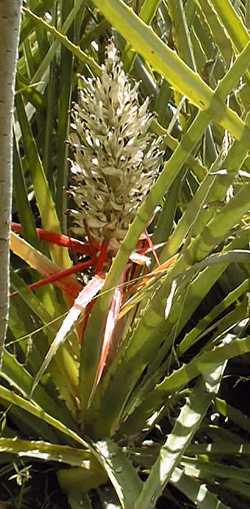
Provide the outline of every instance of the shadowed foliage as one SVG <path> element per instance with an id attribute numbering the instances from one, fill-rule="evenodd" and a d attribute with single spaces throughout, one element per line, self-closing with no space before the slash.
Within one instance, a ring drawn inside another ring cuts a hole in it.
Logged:
<path id="1" fill-rule="evenodd" d="M 245 395 L 249 382 L 249 314 L 250 104 L 250 4 L 248 0 L 144 0 L 128 2 L 121 0 L 26 0 L 23 7 L 16 80 L 13 157 L 13 230 L 11 235 L 10 314 L 0 382 L 1 427 L 0 446 L 0 482 L 3 486 L 3 498 L 17 508 L 32 506 L 32 493 L 41 500 L 39 507 L 151 509 L 155 507 L 217 509 L 245 509 L 249 507 L 250 410 Z"/>

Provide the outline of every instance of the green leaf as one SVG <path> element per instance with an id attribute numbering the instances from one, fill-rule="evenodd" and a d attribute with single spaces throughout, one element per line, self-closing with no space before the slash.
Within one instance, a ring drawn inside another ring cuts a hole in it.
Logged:
<path id="1" fill-rule="evenodd" d="M 129 460 L 126 456 L 115 442 L 108 439 L 99 441 L 94 444 L 94 448 L 98 452 L 100 460 L 102 463 L 115 489 L 121 503 L 122 508 L 127 509 L 132 509 L 135 507 L 135 503 L 139 495 L 141 488 L 141 481 L 138 476 L 135 469 L 132 466 Z"/>
<path id="2" fill-rule="evenodd" d="M 51 426 L 64 434 L 69 437 L 75 442 L 82 445 L 82 447 L 89 449 L 88 445 L 75 431 L 71 430 L 68 426 L 63 423 L 63 420 L 59 420 L 51 415 L 44 411 L 45 403 L 43 395 L 41 390 L 39 391 L 42 397 L 40 400 L 42 404 L 42 407 L 37 404 L 37 403 L 26 400 L 23 397 L 19 396 L 12 391 L 0 385 L 0 397 L 6 401 L 21 408 L 27 412 L 37 417 L 51 425 Z"/>
<path id="3" fill-rule="evenodd" d="M 243 123 L 236 114 L 222 103 L 218 94 L 213 94 L 212 90 L 202 81 L 198 74 L 194 72 L 167 46 L 159 39 L 150 27 L 137 17 L 129 7 L 120 0 L 94 0 L 94 3 L 105 16 L 130 43 L 137 52 L 143 56 L 150 65 L 170 82 L 173 87 L 187 97 L 199 108 L 203 110 L 211 109 L 213 117 L 225 128 L 229 129 L 232 134 L 237 138 L 241 136 L 243 128 Z M 250 65 L 248 62 L 247 67 Z"/>
<path id="4" fill-rule="evenodd" d="M 49 461 L 55 461 L 61 463 L 66 463 L 73 466 L 80 466 L 83 468 L 89 461 L 89 452 L 84 449 L 79 449 L 63 445 L 56 445 L 48 443 L 42 441 L 24 440 L 16 438 L 0 438 L 0 453 L 7 452 L 22 457 L 26 457 Z"/>
<path id="5" fill-rule="evenodd" d="M 40 26 L 41 26 L 53 34 L 57 41 L 58 41 L 76 56 L 82 62 L 89 65 L 93 72 L 98 75 L 100 72 L 100 68 L 93 58 L 89 57 L 87 54 L 82 51 L 80 47 L 71 42 L 65 34 L 66 30 L 70 25 L 73 18 L 72 11 L 67 19 L 64 24 L 61 31 L 59 31 L 53 26 L 49 24 L 41 18 L 35 15 L 31 10 L 24 7 L 23 10 Z M 43 73 L 47 66 L 49 62 L 53 57 L 56 49 L 56 45 L 52 45 L 45 59 L 43 60 L 41 68 L 39 69 L 33 77 L 33 82 L 39 80 L 43 75 Z M 83 3 L 83 0 L 78 0 L 78 1 L 74 9 L 75 14 L 80 9 Z"/>
<path id="6" fill-rule="evenodd" d="M 206 484 L 201 482 L 197 479 L 195 479 L 191 476 L 186 475 L 182 469 L 178 467 L 176 467 L 170 479 L 170 483 L 172 484 L 184 494 L 200 509 L 230 509 L 227 505 L 223 504 L 213 492 L 207 488 Z"/>
<path id="7" fill-rule="evenodd" d="M 26 155 L 29 162 L 29 168 L 32 178 L 37 201 L 39 208 L 44 229 L 60 233 L 60 226 L 57 215 L 54 202 L 52 197 L 44 171 L 37 145 L 32 132 L 26 113 L 22 97 L 20 95 L 16 97 L 16 106 L 18 118 L 22 132 L 22 139 Z M 63 266 L 67 266 L 70 262 L 66 252 L 60 246 L 55 246 L 50 250 L 55 261 Z"/>
<path id="8" fill-rule="evenodd" d="M 1 371 L 1 375 L 8 383 L 25 397 L 28 397 L 32 387 L 33 378 L 29 372 L 19 363 L 15 357 L 5 350 L 3 361 L 3 366 Z M 75 424 L 72 417 L 65 409 L 63 403 L 50 396 L 44 387 L 40 386 L 36 388 L 36 392 L 33 396 L 32 401 L 39 406 L 46 412 L 59 419 L 68 426 L 74 428 Z M 6 390 L 5 388 L 0 386 L 0 389 Z M 38 412 L 38 418 L 40 415 Z"/>
<path id="9" fill-rule="evenodd" d="M 176 420 L 173 430 L 160 450 L 159 456 L 151 470 L 148 478 L 144 484 L 140 495 L 136 502 L 135 508 L 138 509 L 142 507 L 146 509 L 150 509 L 154 507 L 157 499 L 170 479 L 176 466 L 177 467 L 185 451 L 192 439 L 207 411 L 212 399 L 213 395 L 218 391 L 220 382 L 225 366 L 217 364 L 207 377 L 203 380 L 197 383 L 186 403 L 182 408 L 180 414 Z"/>

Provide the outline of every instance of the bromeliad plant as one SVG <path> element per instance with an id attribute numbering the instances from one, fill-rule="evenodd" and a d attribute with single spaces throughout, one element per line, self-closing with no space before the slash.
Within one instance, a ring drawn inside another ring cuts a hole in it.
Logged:
<path id="1" fill-rule="evenodd" d="M 14 223 L 10 249 L 14 254 L 11 274 L 12 292 L 8 343 L 5 350 L 0 389 L 3 429 L 0 445 L 3 461 L 4 453 L 56 463 L 58 480 L 72 508 L 113 505 L 127 509 L 153 508 L 162 493 L 166 503 L 173 498 L 171 487 L 177 488 L 183 507 L 188 501 L 198 507 L 227 508 L 238 492 L 237 503 L 248 504 L 249 420 L 217 396 L 228 360 L 250 350 L 248 326 L 249 256 L 249 121 L 247 95 L 249 88 L 249 36 L 242 20 L 228 0 L 221 11 L 220 2 L 144 1 L 138 15 L 121 1 L 94 0 L 94 6 L 81 1 L 58 5 L 27 2 L 24 11 L 17 76 L 14 161 L 15 211 L 22 225 Z M 69 154 L 71 173 L 69 196 L 73 238 L 60 232 L 65 220 L 65 190 Z M 70 117 L 68 113 L 78 74 L 82 75 L 80 92 Z M 116 42 L 102 44 L 111 24 Z M 82 258 L 73 266 L 69 255 L 76 251 Z M 106 63 L 99 65 L 103 47 L 107 47 Z M 140 85 L 134 85 L 128 76 L 132 71 Z M 61 99 L 56 101 L 58 83 L 62 84 Z M 35 227 L 34 210 L 42 224 L 40 228 Z M 158 113 L 158 121 L 149 111 L 149 107 Z M 246 432 L 244 441 L 235 429 Z M 229 433 L 227 420 L 235 426 Z M 128 41 L 124 46 L 118 33 Z M 115 47 L 121 48 L 121 59 Z M 80 280 L 74 274 L 81 270 Z M 178 138 L 171 136 L 172 127 Z M 222 480 L 227 489 L 222 493 Z"/>
<path id="2" fill-rule="evenodd" d="M 148 192 L 159 171 L 161 156 L 159 148 L 160 140 L 147 132 L 152 115 L 147 112 L 148 100 L 140 107 L 138 97 L 138 85 L 131 86 L 119 60 L 114 43 L 110 40 L 107 50 L 107 55 L 100 78 L 90 80 L 84 90 L 80 91 L 80 101 L 74 107 L 71 140 L 73 156 L 71 163 L 71 175 L 73 182 L 70 186 L 70 194 L 74 202 L 74 209 L 69 210 L 73 223 L 72 231 L 82 239 L 85 252 L 93 256 L 77 265 L 76 270 L 93 266 L 95 275 L 78 295 L 73 307 L 64 321 L 34 381 L 33 391 L 52 358 L 81 313 L 86 312 L 85 323 L 79 333 L 82 344 L 88 316 L 93 306 L 93 299 L 103 286 L 105 277 L 105 271 L 109 268 L 112 257 L 117 251 L 130 224 L 136 215 L 137 210 Z M 123 270 L 121 287 L 116 290 L 110 306 L 95 383 L 100 380 L 110 348 L 114 348 L 112 341 L 113 335 L 123 298 L 123 287 L 131 293 L 128 283 L 135 273 L 135 264 L 129 262 Z M 144 265 L 150 259 L 140 254 L 153 249 L 149 235 L 144 235 L 149 246 L 143 246 L 143 239 L 138 245 L 139 252 L 131 258 Z M 64 271 L 56 281 L 70 272 Z M 51 282 L 51 278 L 43 281 L 43 284 Z"/>

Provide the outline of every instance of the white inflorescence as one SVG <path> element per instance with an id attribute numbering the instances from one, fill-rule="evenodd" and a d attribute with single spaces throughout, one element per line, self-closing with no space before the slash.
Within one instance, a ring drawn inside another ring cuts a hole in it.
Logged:
<path id="1" fill-rule="evenodd" d="M 73 114 L 72 132 L 70 139 L 74 156 L 71 165 L 72 184 L 70 190 L 75 203 L 75 209 L 70 212 L 73 219 L 73 230 L 75 234 L 82 236 L 86 235 L 86 225 L 92 237 L 101 240 L 110 240 L 118 246 L 125 235 L 131 222 L 134 218 L 138 207 L 145 197 L 158 173 L 161 159 L 161 152 L 159 148 L 159 140 L 152 136 L 148 131 L 152 116 L 148 111 L 148 99 L 140 106 L 138 98 L 138 84 L 131 84 L 124 71 L 113 42 L 107 46 L 106 58 L 100 77 L 88 80 L 87 87 L 79 92 L 79 103 L 74 105 Z"/>

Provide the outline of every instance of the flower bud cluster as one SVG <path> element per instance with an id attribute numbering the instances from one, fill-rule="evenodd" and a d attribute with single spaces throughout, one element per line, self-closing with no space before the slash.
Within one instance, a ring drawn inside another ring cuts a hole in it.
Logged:
<path id="1" fill-rule="evenodd" d="M 73 233 L 79 236 L 86 236 L 86 224 L 89 233 L 94 239 L 111 241 L 118 247 L 136 213 L 139 206 L 147 194 L 158 173 L 162 154 L 159 147 L 159 140 L 147 131 L 153 116 L 148 112 L 148 99 L 140 106 L 138 96 L 138 84 L 132 84 L 126 75 L 112 40 L 106 49 L 106 58 L 100 77 L 89 79 L 85 88 L 79 92 L 79 101 L 73 108 L 70 140 L 73 156 L 71 162 L 71 177 L 70 193 L 76 205 L 70 214 L 73 219 Z"/>

